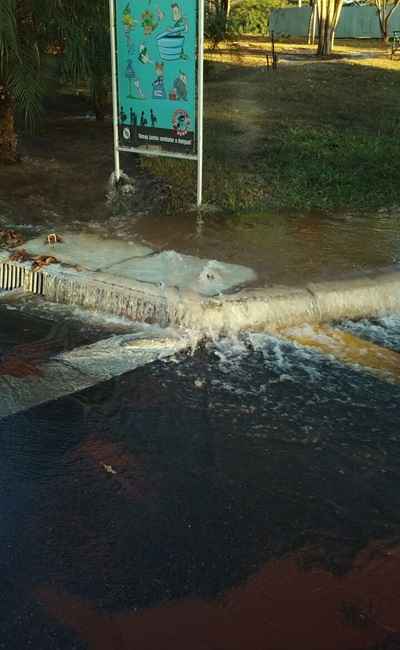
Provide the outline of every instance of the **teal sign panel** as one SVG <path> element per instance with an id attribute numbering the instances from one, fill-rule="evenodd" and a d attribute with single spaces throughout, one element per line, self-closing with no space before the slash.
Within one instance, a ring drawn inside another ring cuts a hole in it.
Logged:
<path id="1" fill-rule="evenodd" d="M 136 149 L 142 147 L 169 151 L 193 156 L 196 149 L 197 25 L 197 0 L 115 0 L 115 10 L 117 55 L 119 147 Z"/>

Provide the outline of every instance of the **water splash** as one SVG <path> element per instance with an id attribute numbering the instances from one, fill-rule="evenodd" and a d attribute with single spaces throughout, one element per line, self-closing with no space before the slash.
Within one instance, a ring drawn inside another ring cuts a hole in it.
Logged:
<path id="1" fill-rule="evenodd" d="M 110 175 L 107 186 L 106 200 L 107 204 L 117 208 L 121 206 L 121 200 L 124 207 L 124 200 L 131 198 L 137 191 L 137 187 L 134 179 L 130 177 L 122 171 L 118 180 L 117 180 L 115 172 Z"/>

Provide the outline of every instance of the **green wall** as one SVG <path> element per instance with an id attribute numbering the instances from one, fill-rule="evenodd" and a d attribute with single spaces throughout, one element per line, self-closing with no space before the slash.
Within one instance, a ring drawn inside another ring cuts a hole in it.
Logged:
<path id="1" fill-rule="evenodd" d="M 376 9 L 374 6 L 344 6 L 336 33 L 336 38 L 380 38 L 381 34 Z M 276 35 L 303 36 L 307 35 L 311 8 L 309 6 L 300 8 L 296 7 L 272 10 L 270 21 L 270 30 L 275 32 Z M 390 22 L 389 31 L 400 30 L 400 7 L 393 14 Z"/>

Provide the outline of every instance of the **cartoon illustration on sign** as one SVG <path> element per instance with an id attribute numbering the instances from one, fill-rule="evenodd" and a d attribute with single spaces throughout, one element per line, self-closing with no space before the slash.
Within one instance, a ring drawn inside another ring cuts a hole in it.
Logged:
<path id="1" fill-rule="evenodd" d="M 172 15 L 174 22 L 173 26 L 167 30 L 176 33 L 178 32 L 183 33 L 188 32 L 188 24 L 186 19 L 183 15 L 181 7 L 177 3 L 173 3 L 171 6 L 172 11 Z"/>
<path id="2" fill-rule="evenodd" d="M 124 124 L 126 122 L 127 116 L 124 110 L 123 106 L 121 106 L 120 109 L 119 114 L 120 124 Z"/>
<path id="3" fill-rule="evenodd" d="M 156 79 L 152 82 L 153 90 L 152 95 L 154 99 L 166 99 L 166 94 L 164 80 L 164 63 L 158 63 L 158 61 L 155 65 Z"/>
<path id="4" fill-rule="evenodd" d="M 171 4 L 173 25 L 157 37 L 157 42 L 161 59 L 165 61 L 175 61 L 181 59 L 188 59 L 188 56 L 184 53 L 185 35 L 189 30 L 188 21 L 183 15 L 181 7 L 176 3 Z"/>
<path id="5" fill-rule="evenodd" d="M 153 62 L 150 58 L 148 51 L 148 49 L 143 42 L 139 47 L 139 52 L 138 59 L 142 64 L 146 64 L 153 63 Z"/>
<path id="6" fill-rule="evenodd" d="M 123 11 L 122 20 L 124 27 L 124 32 L 127 44 L 128 53 L 131 54 L 133 50 L 134 46 L 132 35 L 132 31 L 134 30 L 136 22 L 131 12 L 130 3 L 128 3 Z"/>
<path id="7" fill-rule="evenodd" d="M 144 31 L 144 35 L 150 35 L 156 30 L 160 23 L 164 18 L 164 13 L 157 7 L 157 19 L 152 12 L 149 10 L 144 11 L 141 15 L 142 25 Z"/>
<path id="8" fill-rule="evenodd" d="M 116 9 L 116 42 L 119 139 L 124 151 L 128 148 L 144 151 L 149 148 L 177 152 L 183 156 L 195 154 L 197 124 L 196 101 L 197 26 L 198 10 L 197 0 L 114 0 Z"/>
<path id="9" fill-rule="evenodd" d="M 175 131 L 177 136 L 181 137 L 187 135 L 191 122 L 189 114 L 184 109 L 179 109 L 174 112 L 172 119 L 173 130 Z"/>
<path id="10" fill-rule="evenodd" d="M 179 100 L 188 101 L 188 95 L 187 82 L 188 82 L 186 73 L 180 70 L 179 72 L 179 76 L 175 79 L 172 93 L 170 95 L 170 99 L 173 94 L 175 100 Z"/>
<path id="11" fill-rule="evenodd" d="M 125 76 L 128 81 L 128 99 L 145 99 L 144 94 L 141 88 L 140 81 L 137 76 L 133 67 L 131 58 L 127 62 L 127 68 L 126 66 Z M 135 88 L 135 95 L 132 87 L 132 83 Z"/>
<path id="12" fill-rule="evenodd" d="M 131 125 L 135 128 L 137 127 L 138 121 L 136 111 L 135 113 L 131 107 L 130 112 L 130 121 Z"/>
<path id="13" fill-rule="evenodd" d="M 157 118 L 152 109 L 150 109 L 150 116 L 151 124 L 152 128 L 155 128 L 157 124 Z"/>

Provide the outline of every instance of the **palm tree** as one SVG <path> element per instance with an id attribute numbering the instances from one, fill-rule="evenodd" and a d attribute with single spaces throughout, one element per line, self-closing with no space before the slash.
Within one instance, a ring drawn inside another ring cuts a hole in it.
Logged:
<path id="1" fill-rule="evenodd" d="M 17 139 L 15 123 L 16 110 L 22 113 L 26 126 L 32 128 L 42 111 L 42 99 L 46 89 L 46 68 L 43 56 L 56 45 L 63 55 L 65 76 L 75 81 L 84 78 L 90 80 L 90 86 L 97 117 L 103 116 L 110 61 L 108 38 L 108 0 L 0 0 L 0 162 L 15 162 L 17 158 Z"/>
<path id="2" fill-rule="evenodd" d="M 20 110 L 27 126 L 32 126 L 41 111 L 41 100 L 44 90 L 44 76 L 42 58 L 48 44 L 48 33 L 45 27 L 50 24 L 59 4 L 58 0 L 1 0 L 0 5 L 0 161 L 13 162 L 17 159 L 17 138 L 15 128 L 15 110 Z"/>
<path id="3" fill-rule="evenodd" d="M 65 76 L 75 84 L 83 80 L 88 82 L 93 108 L 98 120 L 104 119 L 106 101 L 108 94 L 111 71 L 109 23 L 109 5 L 108 0 L 70 0 L 62 19 L 61 29 L 63 46 L 63 71 Z"/>

